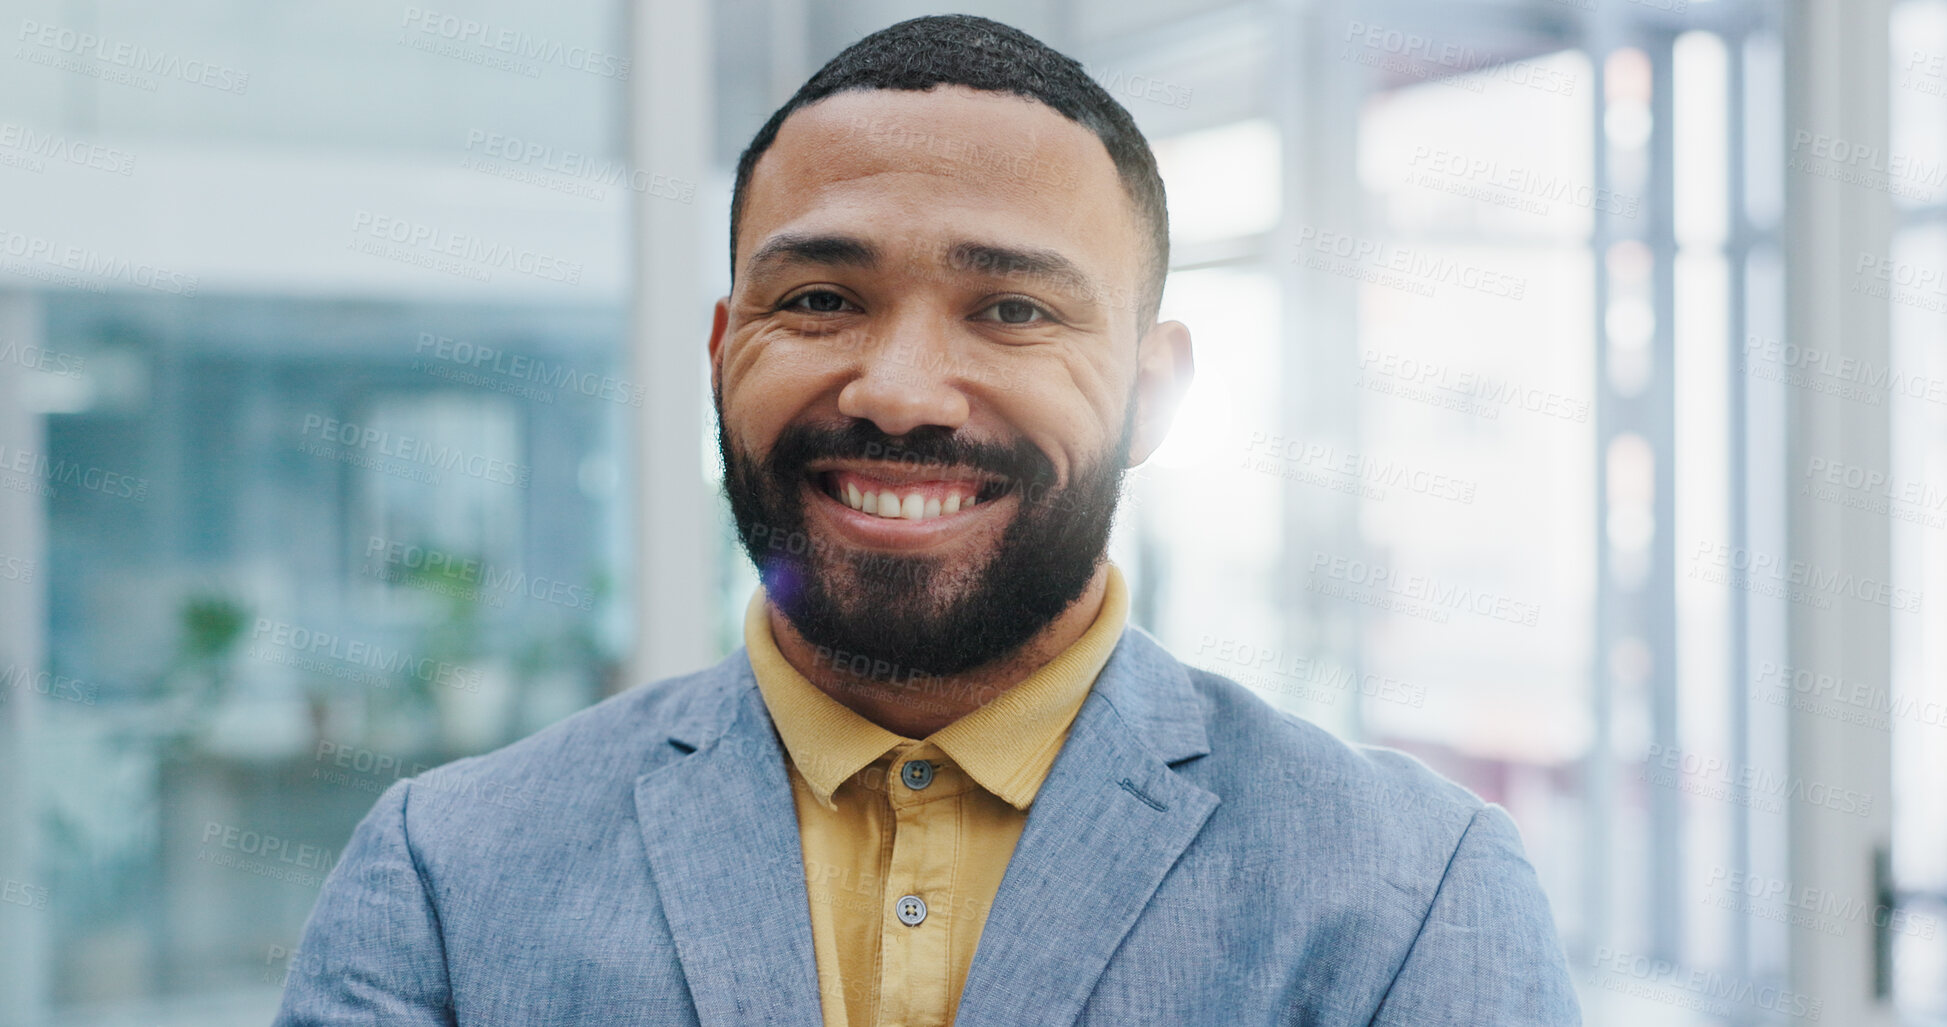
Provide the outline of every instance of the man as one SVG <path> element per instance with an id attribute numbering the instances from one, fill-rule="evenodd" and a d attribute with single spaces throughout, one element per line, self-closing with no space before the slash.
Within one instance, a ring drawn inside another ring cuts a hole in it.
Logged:
<path id="1" fill-rule="evenodd" d="M 516 745 L 393 785 L 361 824 L 321 895 L 290 976 L 280 1022 L 288 1024 L 1388 1024 L 1568 1024 L 1580 1019 L 1546 904 L 1508 816 L 1397 752 L 1350 747 L 1218 676 L 1184 666 L 1126 620 L 1127 589 L 1104 554 L 1121 476 L 1158 446 L 1193 368 L 1187 328 L 1155 320 L 1169 244 L 1162 187 L 1151 153 L 1126 112 L 1069 60 L 1003 24 L 961 16 L 913 19 L 863 39 L 820 71 L 761 129 L 740 161 L 732 210 L 732 293 L 717 303 L 709 346 L 726 484 L 740 537 L 764 582 L 747 610 L 744 647 L 710 670 L 628 691 Z"/>

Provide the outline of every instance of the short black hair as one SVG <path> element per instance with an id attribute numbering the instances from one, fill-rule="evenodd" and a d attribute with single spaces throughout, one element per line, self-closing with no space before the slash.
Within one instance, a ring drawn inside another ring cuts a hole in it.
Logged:
<path id="1" fill-rule="evenodd" d="M 1152 151 L 1126 108 L 1090 77 L 1080 64 L 1014 27 L 975 15 L 956 14 L 918 17 L 894 24 L 859 40 L 822 67 L 760 128 L 738 160 L 731 205 L 730 230 L 731 275 L 735 277 L 736 243 L 746 189 L 755 166 L 791 113 L 840 92 L 852 90 L 928 91 L 942 83 L 1022 96 L 1039 101 L 1092 132 L 1101 140 L 1148 230 L 1150 246 L 1137 309 L 1139 330 L 1154 324 L 1168 267 L 1169 236 L 1164 187 Z"/>

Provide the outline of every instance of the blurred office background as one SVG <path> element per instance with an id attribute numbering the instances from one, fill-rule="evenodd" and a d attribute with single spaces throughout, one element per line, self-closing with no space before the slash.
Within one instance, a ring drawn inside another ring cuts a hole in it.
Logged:
<path id="1" fill-rule="evenodd" d="M 1163 312 L 1193 327 L 1199 375 L 1168 445 L 1132 477 L 1112 551 L 1135 588 L 1134 619 L 1176 651 L 1349 738 L 1405 748 L 1512 811 L 1549 895 L 1590 1024 L 1947 1024 L 1947 125 L 1947 0 L 1287 0 L 917 4 L 783 0 L 139 5 L 123 0 L 7 0 L 0 57 L 0 1023 L 213 1025 L 266 1023 L 310 905 L 355 822 L 392 779 L 515 739 L 636 682 L 705 665 L 731 649 L 752 581 L 720 506 L 704 356 L 710 302 L 724 290 L 729 172 L 750 133 L 820 64 L 860 35 L 911 15 L 960 8 L 1011 22 L 1077 57 L 1134 115 L 1156 147 L 1170 192 L 1174 259 Z"/>

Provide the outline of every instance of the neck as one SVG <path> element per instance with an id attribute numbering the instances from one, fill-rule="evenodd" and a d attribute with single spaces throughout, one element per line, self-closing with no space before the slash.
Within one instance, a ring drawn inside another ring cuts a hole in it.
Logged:
<path id="1" fill-rule="evenodd" d="M 926 678 L 923 682 L 877 680 L 848 674 L 817 658 L 818 647 L 804 638 L 774 604 L 765 604 L 775 644 L 786 661 L 818 689 L 874 724 L 906 738 L 923 739 L 1005 693 L 1079 640 L 1099 616 L 1106 590 L 1108 563 L 1100 563 L 1080 597 L 1032 638 L 1007 657 L 957 675 Z"/>

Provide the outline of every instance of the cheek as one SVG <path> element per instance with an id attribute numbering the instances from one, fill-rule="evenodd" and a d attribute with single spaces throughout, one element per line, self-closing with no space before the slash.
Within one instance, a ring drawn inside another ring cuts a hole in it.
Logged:
<path id="1" fill-rule="evenodd" d="M 761 391 L 745 388 L 734 397 L 726 397 L 723 415 L 726 430 L 735 444 L 746 452 L 755 455 L 767 454 L 773 443 L 792 419 L 792 410 L 781 403 L 767 398 Z"/>
<path id="2" fill-rule="evenodd" d="M 1071 480 L 1076 470 L 1095 460 L 1113 439 L 1110 433 L 1120 428 L 1120 422 L 1106 426 L 1103 420 L 1121 412 L 1116 409 L 1099 409 L 1096 395 L 1078 388 L 1068 378 L 1041 379 L 1026 387 L 995 397 L 994 411 L 1012 433 L 1026 438 L 1054 462 L 1055 470 L 1062 480 Z"/>
<path id="3" fill-rule="evenodd" d="M 828 389 L 826 379 L 832 375 L 830 369 L 784 347 L 770 346 L 761 341 L 749 341 L 727 353 L 722 376 L 723 416 L 733 438 L 748 447 L 767 446 L 785 425 L 796 419 Z"/>

